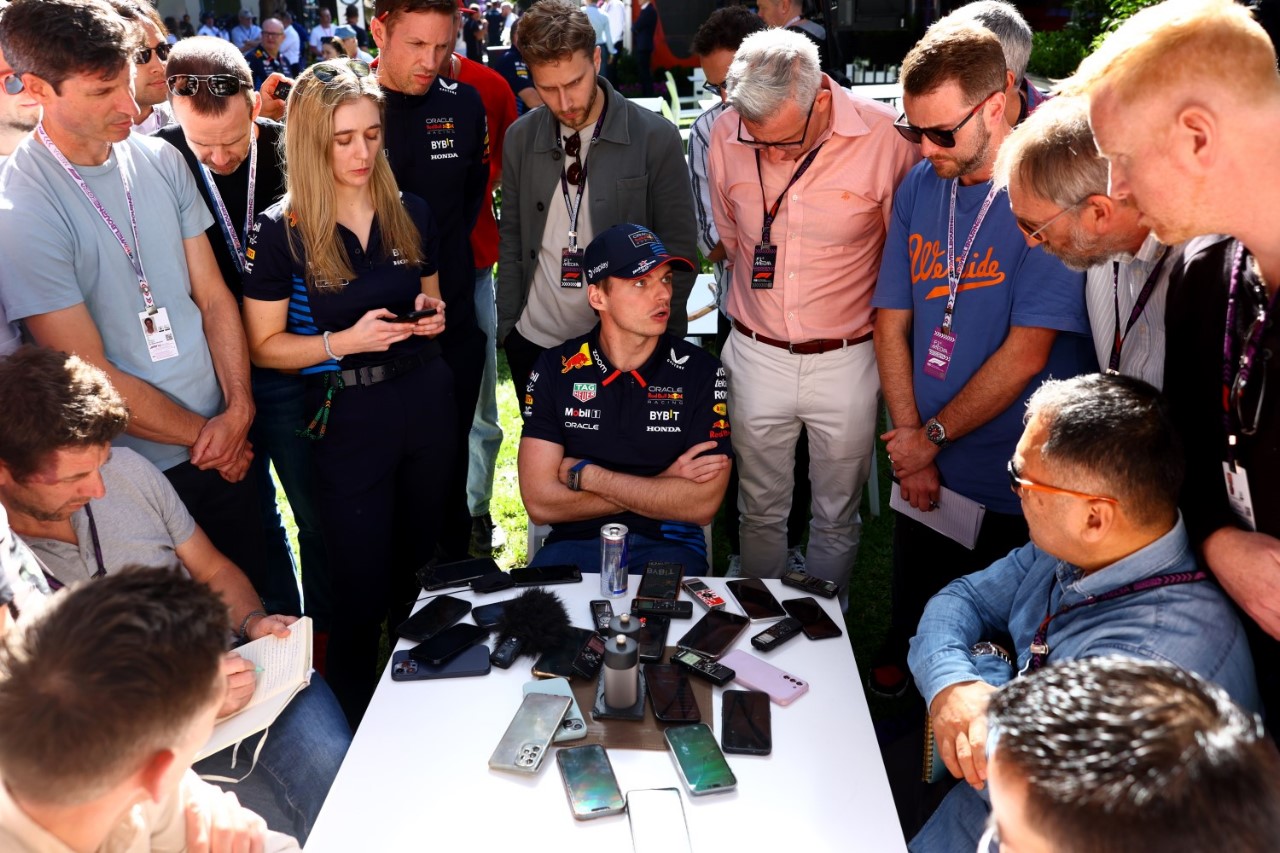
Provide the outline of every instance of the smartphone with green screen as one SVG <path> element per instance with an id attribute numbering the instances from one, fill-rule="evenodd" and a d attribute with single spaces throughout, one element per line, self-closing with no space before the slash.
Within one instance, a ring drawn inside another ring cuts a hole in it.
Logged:
<path id="1" fill-rule="evenodd" d="M 737 781 L 710 728 L 701 723 L 667 727 L 664 735 L 683 782 L 691 795 L 701 795 L 731 791 L 736 787 Z"/>

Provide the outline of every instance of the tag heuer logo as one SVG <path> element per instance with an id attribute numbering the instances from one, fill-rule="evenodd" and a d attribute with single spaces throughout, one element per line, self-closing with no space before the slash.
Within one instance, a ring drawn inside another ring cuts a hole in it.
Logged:
<path id="1" fill-rule="evenodd" d="M 572 395 L 575 399 L 585 403 L 595 398 L 597 393 L 597 383 L 574 383 Z"/>

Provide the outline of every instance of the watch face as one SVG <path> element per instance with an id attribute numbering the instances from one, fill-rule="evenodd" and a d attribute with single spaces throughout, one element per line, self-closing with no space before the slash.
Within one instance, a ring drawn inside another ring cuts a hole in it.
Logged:
<path id="1" fill-rule="evenodd" d="M 931 421 L 927 426 L 926 430 L 927 438 L 932 442 L 936 444 L 943 442 L 946 436 L 944 427 L 936 421 Z"/>

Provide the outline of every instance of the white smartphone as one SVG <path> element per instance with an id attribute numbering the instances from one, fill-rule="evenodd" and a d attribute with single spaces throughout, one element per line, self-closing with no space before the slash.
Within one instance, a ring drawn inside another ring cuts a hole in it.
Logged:
<path id="1" fill-rule="evenodd" d="M 558 730 L 571 701 L 568 697 L 533 693 L 526 696 L 489 760 L 489 768 L 496 770 L 529 774 L 536 773 L 550 747 L 553 737 Z"/>
<path id="2" fill-rule="evenodd" d="M 807 682 L 766 662 L 755 656 L 742 650 L 735 649 L 723 656 L 719 662 L 735 671 L 735 681 L 748 688 L 768 693 L 772 701 L 782 706 L 790 704 L 810 689 Z"/>
<path id="3" fill-rule="evenodd" d="M 627 808 L 634 853 L 692 853 L 680 792 L 677 788 L 634 789 L 626 794 Z"/>
<path id="4" fill-rule="evenodd" d="M 555 744 L 584 738 L 587 734 L 587 727 L 568 680 L 562 677 L 556 677 L 545 679 L 538 679 L 524 683 L 523 694 L 538 693 L 568 697 L 572 703 L 565 715 L 560 728 L 554 737 Z"/>

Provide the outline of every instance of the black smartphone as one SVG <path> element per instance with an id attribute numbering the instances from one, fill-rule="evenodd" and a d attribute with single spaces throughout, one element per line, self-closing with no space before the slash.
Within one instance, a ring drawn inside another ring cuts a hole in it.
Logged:
<path id="1" fill-rule="evenodd" d="M 288 97 L 293 87 L 293 83 L 286 80 L 287 81 L 280 81 L 273 91 L 273 97 L 280 100 L 286 100 Z"/>
<path id="2" fill-rule="evenodd" d="M 429 564 L 419 569 L 417 573 L 418 580 L 425 590 L 432 591 L 445 588 L 466 586 L 475 579 L 501 570 L 492 558 L 474 558 L 454 562 L 439 564 Z"/>
<path id="3" fill-rule="evenodd" d="M 770 698 L 767 693 L 751 690 L 725 690 L 722 695 L 722 728 L 721 745 L 724 752 L 755 755 L 770 755 L 772 747 Z"/>
<path id="4" fill-rule="evenodd" d="M 645 564 L 637 594 L 637 598 L 644 598 L 664 600 L 673 600 L 677 598 L 684 569 L 683 564 L 668 562 L 650 562 Z"/>
<path id="5" fill-rule="evenodd" d="M 669 617 L 658 615 L 648 615 L 641 618 L 641 628 L 634 636 L 639 648 L 639 660 L 646 663 L 660 662 L 665 652 L 666 642 L 669 629 L 670 621 Z"/>
<path id="6" fill-rule="evenodd" d="M 580 569 L 573 565 L 556 565 L 552 566 L 523 567 L 512 569 L 510 575 L 516 586 L 533 586 L 563 583 L 574 583 L 581 582 L 582 578 Z"/>
<path id="7" fill-rule="evenodd" d="M 800 621 L 804 634 L 811 640 L 825 639 L 843 636 L 843 631 L 814 598 L 809 596 L 783 601 L 782 605 L 790 616 Z"/>
<path id="8" fill-rule="evenodd" d="M 393 652 L 391 676 L 394 681 L 405 681 L 426 680 L 486 675 L 490 672 L 489 651 L 487 646 L 477 645 L 471 647 L 440 665 L 436 666 L 414 660 L 409 655 L 409 650 Z"/>
<path id="9" fill-rule="evenodd" d="M 483 593 L 491 593 L 512 588 L 514 583 L 509 574 L 502 571 L 496 571 L 472 579 L 469 583 L 470 587 L 474 592 Z"/>
<path id="10" fill-rule="evenodd" d="M 593 630 L 575 627 L 570 627 L 565 637 L 555 647 L 544 652 L 533 665 L 531 672 L 536 677 L 546 678 L 559 676 L 569 679 L 579 675 L 574 669 L 574 664 L 590 637 L 597 636 Z"/>
<path id="11" fill-rule="evenodd" d="M 697 651 L 713 660 L 719 659 L 733 644 L 751 622 L 747 617 L 724 610 L 710 610 L 675 644 L 680 648 L 686 648 Z"/>
<path id="12" fill-rule="evenodd" d="M 692 685 L 685 671 L 679 666 L 672 664 L 650 664 L 645 667 L 645 678 L 648 694 L 656 719 L 663 722 L 700 722 L 701 716 L 693 691 Z"/>
<path id="13" fill-rule="evenodd" d="M 476 606 L 471 612 L 472 618 L 478 626 L 489 629 L 496 627 L 503 618 L 505 611 L 506 601 Z"/>
<path id="14" fill-rule="evenodd" d="M 756 578 L 746 578 L 728 581 L 725 586 L 738 602 L 743 611 L 751 621 L 781 618 L 787 615 L 786 612 L 761 580 Z"/>
<path id="15" fill-rule="evenodd" d="M 395 632 L 402 638 L 421 643 L 431 638 L 456 623 L 471 610 L 472 606 L 470 602 L 448 595 L 441 595 L 430 601 L 398 626 Z"/>
<path id="16" fill-rule="evenodd" d="M 418 662 L 438 666 L 487 637 L 489 633 L 488 629 L 467 623 L 453 625 L 409 650 L 409 656 Z"/>
<path id="17" fill-rule="evenodd" d="M 386 322 L 401 323 L 413 323 L 420 319 L 435 316 L 438 312 L 437 308 L 433 307 L 419 310 L 414 310 L 388 318 L 383 318 Z"/>

